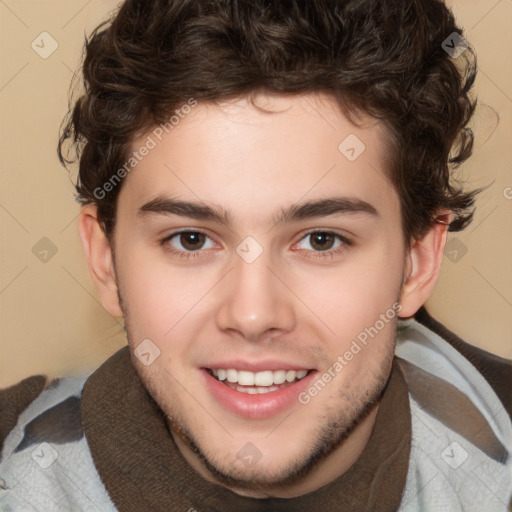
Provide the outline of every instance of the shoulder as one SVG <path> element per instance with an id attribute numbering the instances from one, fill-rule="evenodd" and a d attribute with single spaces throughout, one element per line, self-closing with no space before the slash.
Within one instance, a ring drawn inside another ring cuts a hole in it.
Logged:
<path id="1" fill-rule="evenodd" d="M 48 378 L 44 375 L 34 375 L 24 379 L 17 383 L 9 387 L 0 390 L 0 451 L 1 453 L 5 439 L 9 433 L 16 425 L 20 415 L 41 393 L 48 384 Z"/>
<path id="2" fill-rule="evenodd" d="M 493 389 L 507 411 L 510 417 L 512 417 L 512 360 L 503 358 L 468 343 L 431 316 L 423 306 L 414 317 L 416 321 L 445 340 L 471 363 L 485 379 Z"/>
<path id="3" fill-rule="evenodd" d="M 396 350 L 397 360 L 408 387 L 411 410 L 412 436 L 410 463 L 407 486 L 409 493 L 403 501 L 415 509 L 423 509 L 425 502 L 434 510 L 472 510 L 501 511 L 504 504 L 511 502 L 510 476 L 512 472 L 512 443 L 511 398 L 512 366 L 511 362 L 469 344 L 429 315 L 425 308 L 421 308 L 415 317 L 400 321 Z M 418 489 L 422 490 L 420 503 Z M 453 471 L 463 465 L 463 470 Z"/>
<path id="4" fill-rule="evenodd" d="M 507 461 L 512 447 L 512 427 L 509 391 L 506 386 L 510 384 L 510 362 L 468 344 L 431 317 L 424 309 L 417 316 L 400 322 L 396 350 L 397 360 L 408 387 L 411 403 L 416 405 L 438 426 L 435 428 L 455 433 L 465 439 L 490 458 L 500 463 Z"/>
<path id="5" fill-rule="evenodd" d="M 115 510 L 94 466 L 83 426 L 81 404 L 83 387 L 88 377 L 63 377 L 46 384 L 47 379 L 36 376 L 24 380 L 12 387 L 2 390 L 2 398 L 10 412 L 10 421 L 4 423 L 3 445 L 0 461 L 0 510 L 26 510 L 29 503 L 34 509 L 55 512 L 71 510 L 89 510 L 91 500 L 102 510 Z"/>
<path id="6" fill-rule="evenodd" d="M 2 459 L 10 452 L 16 452 L 37 443 L 44 441 L 61 443 L 66 442 L 71 438 L 81 437 L 80 400 L 81 392 L 87 377 L 70 377 L 60 378 L 49 381 L 47 377 L 42 375 L 36 375 L 27 378 L 8 388 L 0 390 L 0 406 L 2 413 L 0 420 Z"/>

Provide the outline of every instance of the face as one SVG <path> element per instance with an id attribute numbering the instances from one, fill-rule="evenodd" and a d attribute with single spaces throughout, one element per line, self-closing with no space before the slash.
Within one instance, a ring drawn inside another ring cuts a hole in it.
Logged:
<path id="1" fill-rule="evenodd" d="M 372 412 L 390 372 L 396 334 L 397 304 L 404 272 L 404 253 L 398 195 L 386 178 L 384 132 L 379 123 L 367 118 L 360 128 L 350 123 L 328 96 L 310 94 L 299 96 L 267 96 L 256 103 L 272 113 L 258 111 L 246 98 L 219 104 L 197 104 L 167 135 L 153 129 L 134 142 L 134 150 L 153 140 L 152 147 L 126 178 L 119 196 L 115 241 L 115 268 L 133 363 L 142 380 L 168 418 L 170 431 L 187 459 L 217 480 L 238 489 L 269 490 L 307 479 L 335 460 L 347 460 L 351 438 Z M 143 364 L 134 351 L 138 348 L 149 354 Z"/>

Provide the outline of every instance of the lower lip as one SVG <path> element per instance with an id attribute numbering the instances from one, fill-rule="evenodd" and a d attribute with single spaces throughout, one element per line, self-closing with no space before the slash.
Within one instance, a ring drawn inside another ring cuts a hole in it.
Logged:
<path id="1" fill-rule="evenodd" d="M 275 391 L 262 394 L 250 394 L 237 391 L 219 381 L 215 378 L 205 369 L 201 369 L 206 382 L 207 387 L 216 400 L 226 409 L 239 416 L 252 419 L 263 419 L 271 417 L 285 411 L 290 408 L 298 404 L 298 395 L 302 392 L 307 389 L 317 372 L 311 370 L 306 377 L 289 385 Z"/>

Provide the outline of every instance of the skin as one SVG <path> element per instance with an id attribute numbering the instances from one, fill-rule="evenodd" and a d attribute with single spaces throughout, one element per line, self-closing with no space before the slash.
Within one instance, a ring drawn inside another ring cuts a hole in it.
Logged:
<path id="1" fill-rule="evenodd" d="M 168 417 L 169 430 L 183 456 L 199 474 L 242 495 L 257 497 L 294 497 L 313 491 L 343 474 L 355 462 L 368 442 L 375 420 L 380 395 L 389 375 L 395 346 L 397 317 L 393 318 L 312 401 L 266 419 L 245 419 L 226 410 L 210 395 L 199 375 L 199 368 L 228 357 L 243 359 L 279 359 L 323 373 L 348 350 L 355 337 L 399 301 L 401 317 L 411 317 L 428 298 L 438 278 L 448 226 L 435 223 L 423 238 L 408 246 L 403 242 L 399 197 L 386 177 L 385 129 L 373 119 L 361 117 L 362 125 L 356 128 L 328 96 L 313 93 L 301 95 L 267 95 L 256 100 L 258 105 L 275 113 L 263 113 L 243 98 L 220 103 L 198 104 L 125 178 L 119 197 L 114 241 L 110 243 L 99 225 L 95 205 L 83 206 L 78 223 L 89 268 L 104 307 L 113 315 L 124 317 L 133 364 L 145 386 Z M 283 208 L 335 195 L 357 198 L 373 205 L 379 214 L 341 213 L 275 225 L 274 218 Z M 227 209 L 233 220 L 229 226 L 213 221 L 166 214 L 139 214 L 140 207 L 161 195 Z M 337 148 L 349 134 L 354 134 L 366 144 L 366 150 L 352 163 Z M 132 353 L 141 341 L 148 338 L 160 349 L 160 356 L 146 367 Z M 254 262 L 248 264 L 235 250 L 247 236 L 252 236 L 264 250 Z M 196 258 L 183 257 L 191 238 L 162 240 L 183 229 L 201 230 L 207 237 L 192 240 Z M 338 233 L 352 242 L 349 246 L 336 237 L 319 247 L 308 233 L 312 229 Z M 236 455 L 250 441 L 262 456 L 255 464 L 245 465 Z M 150 130 L 133 143 L 135 149 L 145 142 Z"/>

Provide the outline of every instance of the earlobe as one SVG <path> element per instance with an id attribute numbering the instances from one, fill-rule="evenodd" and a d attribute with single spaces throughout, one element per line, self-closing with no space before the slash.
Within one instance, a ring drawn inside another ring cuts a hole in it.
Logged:
<path id="1" fill-rule="evenodd" d="M 439 278 L 449 222 L 436 221 L 425 235 L 412 244 L 407 255 L 400 301 L 402 308 L 400 312 L 400 318 L 408 318 L 414 315 L 430 296 Z M 446 212 L 442 215 L 451 215 Z"/>
<path id="2" fill-rule="evenodd" d="M 117 283 L 113 261 L 112 250 L 110 243 L 98 219 L 96 206 L 91 204 L 82 207 L 79 216 L 79 232 L 82 243 L 88 264 L 89 271 L 99 295 L 100 300 L 104 308 L 112 315 L 116 317 L 123 317 L 122 312 L 119 302 Z"/>

